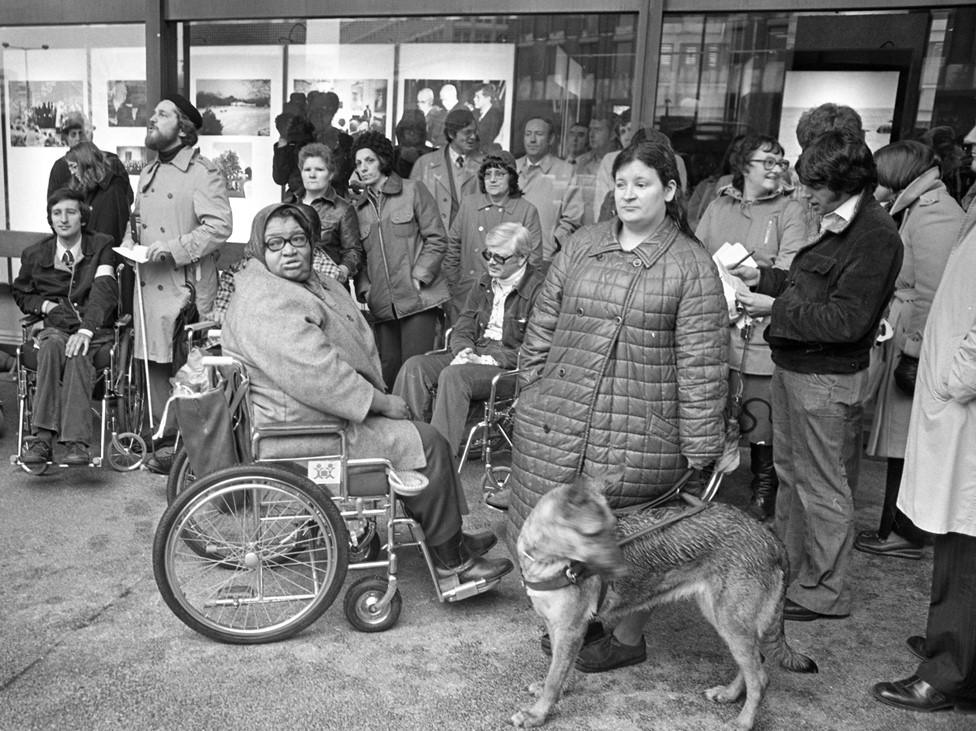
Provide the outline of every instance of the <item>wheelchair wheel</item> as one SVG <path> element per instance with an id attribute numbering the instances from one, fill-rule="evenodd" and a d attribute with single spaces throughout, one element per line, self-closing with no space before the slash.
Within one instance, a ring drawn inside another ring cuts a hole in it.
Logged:
<path id="1" fill-rule="evenodd" d="M 145 440 L 134 432 L 125 432 L 114 435 L 109 446 L 108 462 L 114 470 L 122 472 L 133 471 L 139 469 L 145 460 L 147 452 L 147 446 Z"/>
<path id="2" fill-rule="evenodd" d="M 174 456 L 174 461 L 167 478 L 167 482 L 166 491 L 168 504 L 172 504 L 178 495 L 195 482 L 196 478 L 190 465 L 185 446 L 181 444 Z"/>
<path id="3" fill-rule="evenodd" d="M 145 374 L 138 361 L 132 357 L 129 362 L 127 370 L 121 379 L 118 388 L 122 402 L 119 415 L 119 427 L 120 431 L 145 434 L 149 428 L 147 417 L 145 389 Z"/>
<path id="4" fill-rule="evenodd" d="M 499 491 L 504 488 L 511 474 L 511 468 L 506 466 L 496 466 L 487 470 L 482 479 L 481 487 L 483 492 L 488 493 Z"/>
<path id="5" fill-rule="evenodd" d="M 387 590 L 388 580 L 378 576 L 367 576 L 356 581 L 347 591 L 344 601 L 344 610 L 347 619 L 356 630 L 369 633 L 386 631 L 395 625 L 399 618 L 402 607 L 402 601 L 398 588 L 394 593 L 390 602 L 382 611 L 377 610 L 376 606 Z"/>
<path id="6" fill-rule="evenodd" d="M 348 565 L 348 534 L 341 516 L 328 493 L 306 479 L 280 469 L 245 464 L 222 470 L 195 481 L 189 488 L 182 491 L 164 513 L 156 532 L 153 548 L 153 566 L 157 585 L 166 604 L 189 627 L 214 640 L 238 644 L 253 644 L 283 640 L 307 628 L 333 603 L 344 581 Z"/>

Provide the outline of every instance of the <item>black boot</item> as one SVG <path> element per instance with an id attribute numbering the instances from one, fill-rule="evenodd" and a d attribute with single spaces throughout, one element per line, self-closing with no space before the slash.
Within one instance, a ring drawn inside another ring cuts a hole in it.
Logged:
<path id="1" fill-rule="evenodd" d="M 430 547 L 434 561 L 436 572 L 439 578 L 445 579 L 455 575 L 460 583 L 482 580 L 489 581 L 500 578 L 513 570 L 513 563 L 507 559 L 487 559 L 480 557 L 472 557 L 463 543 L 463 535 L 460 531 L 444 544 Z"/>
<path id="2" fill-rule="evenodd" d="M 752 480 L 751 487 L 753 495 L 747 510 L 750 515 L 761 521 L 774 515 L 776 495 L 779 482 L 774 468 L 773 455 L 773 445 L 764 443 L 751 443 L 750 448 Z"/>

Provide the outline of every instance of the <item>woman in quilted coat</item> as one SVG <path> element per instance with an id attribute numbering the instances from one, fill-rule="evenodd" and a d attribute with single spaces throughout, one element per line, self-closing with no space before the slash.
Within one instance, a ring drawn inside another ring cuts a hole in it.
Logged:
<path id="1" fill-rule="evenodd" d="M 666 142 L 645 140 L 622 151 L 612 166 L 617 217 L 578 231 L 556 256 L 538 296 L 523 341 L 520 366 L 528 369 L 517 409 L 509 517 L 509 542 L 513 547 L 525 517 L 544 492 L 572 481 L 580 473 L 598 478 L 614 470 L 622 470 L 619 481 L 606 487 L 606 497 L 614 510 L 636 505 L 666 493 L 688 467 L 702 468 L 723 454 L 727 375 L 727 310 L 715 264 L 688 226 L 680 194 L 674 152 Z M 611 633 L 583 647 L 576 666 L 585 672 L 597 672 L 643 661 L 646 653 L 642 632 L 645 614 L 622 621 Z"/>

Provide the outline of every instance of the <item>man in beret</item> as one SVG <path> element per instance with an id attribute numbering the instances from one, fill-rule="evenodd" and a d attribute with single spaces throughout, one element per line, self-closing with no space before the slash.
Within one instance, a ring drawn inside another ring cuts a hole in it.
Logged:
<path id="1" fill-rule="evenodd" d="M 147 247 L 148 262 L 140 265 L 141 288 L 145 310 L 145 332 L 137 316 L 135 352 L 139 359 L 148 351 L 149 386 L 157 424 L 169 392 L 169 378 L 174 370 L 172 344 L 175 320 L 194 292 L 198 310 L 205 318 L 210 311 L 217 288 L 216 254 L 232 232 L 232 217 L 225 181 L 215 165 L 195 149 L 202 120 L 200 112 L 182 95 L 173 94 L 163 98 L 156 106 L 147 126 L 146 146 L 157 153 L 157 159 L 144 168 L 140 176 L 133 212 L 133 226 L 126 244 L 139 243 Z M 167 472 L 172 463 L 171 455 L 159 451 L 147 465 L 152 471 Z"/>
<path id="2" fill-rule="evenodd" d="M 477 175 L 481 162 L 477 125 L 473 113 L 465 108 L 457 108 L 448 113 L 445 120 L 444 133 L 449 144 L 443 148 L 423 155 L 415 163 L 409 178 L 423 183 L 435 199 L 445 229 L 449 230 L 459 208 L 461 199 L 466 195 L 479 192 Z"/>

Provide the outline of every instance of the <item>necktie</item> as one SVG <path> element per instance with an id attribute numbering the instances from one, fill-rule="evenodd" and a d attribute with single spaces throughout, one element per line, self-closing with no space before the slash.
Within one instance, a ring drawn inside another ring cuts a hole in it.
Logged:
<path id="1" fill-rule="evenodd" d="M 456 164 L 458 168 L 462 168 L 464 165 L 464 159 L 463 155 L 459 155 L 456 159 Z"/>
<path id="2" fill-rule="evenodd" d="M 62 262 L 68 269 L 72 269 L 74 265 L 74 258 L 70 250 L 66 250 L 62 257 Z"/>

